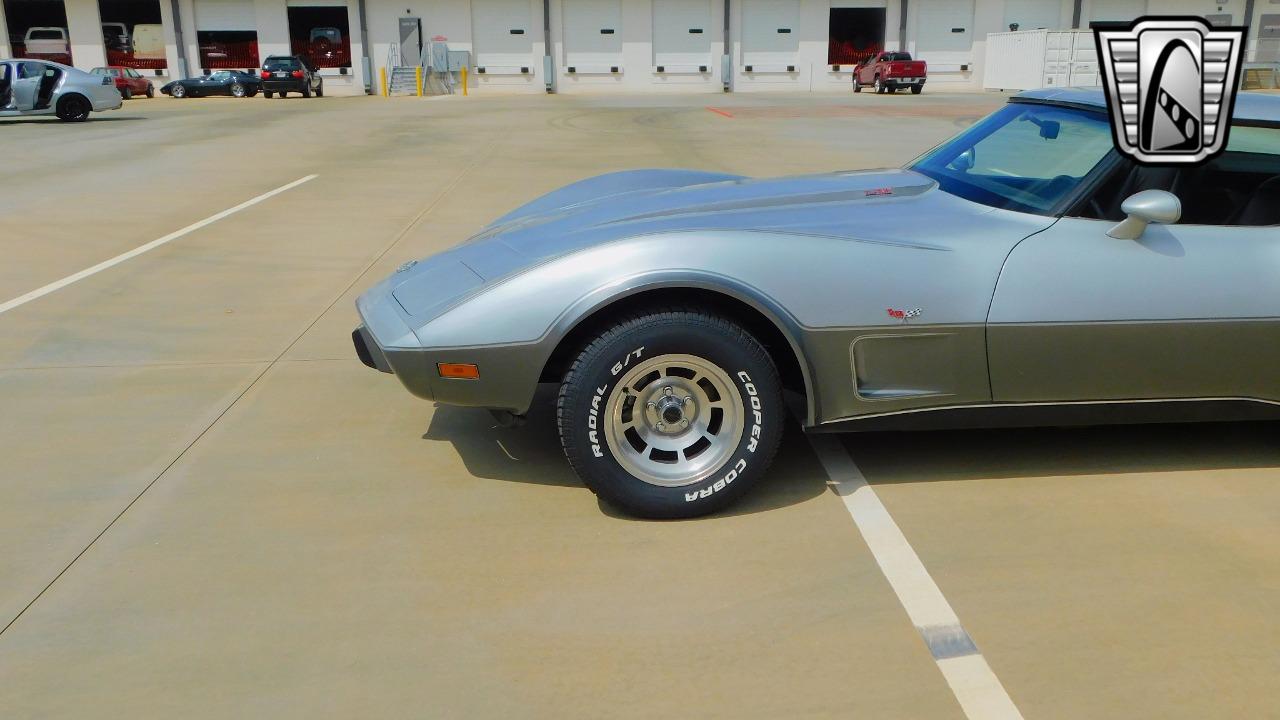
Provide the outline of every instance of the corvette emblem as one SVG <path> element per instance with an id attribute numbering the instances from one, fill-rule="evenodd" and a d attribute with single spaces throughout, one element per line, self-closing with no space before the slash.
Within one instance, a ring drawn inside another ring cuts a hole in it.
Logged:
<path id="1" fill-rule="evenodd" d="M 886 311 L 889 317 L 900 320 L 905 324 L 909 320 L 920 316 L 922 313 L 922 308 L 908 309 L 903 309 L 887 308 Z"/>
<path id="2" fill-rule="evenodd" d="M 1202 162 L 1224 150 L 1240 72 L 1245 32 L 1243 27 L 1212 27 L 1201 17 L 1144 17 L 1125 27 L 1110 23 L 1093 24 L 1116 148 L 1143 164 L 1182 164 Z"/>

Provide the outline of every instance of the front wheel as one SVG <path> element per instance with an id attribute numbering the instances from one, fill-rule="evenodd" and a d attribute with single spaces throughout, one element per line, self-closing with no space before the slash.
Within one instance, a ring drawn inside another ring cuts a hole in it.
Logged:
<path id="1" fill-rule="evenodd" d="M 777 369 L 760 343 L 740 326 L 724 318 L 685 309 L 640 315 L 621 322 L 602 333 L 581 352 L 561 386 L 557 406 L 559 432 L 568 460 L 582 480 L 605 501 L 631 514 L 651 518 L 691 517 L 715 512 L 735 502 L 763 477 L 775 454 L 781 438 L 784 412 Z"/>
<path id="2" fill-rule="evenodd" d="M 319 83 L 315 92 L 315 97 L 323 97 L 324 94 L 323 81 L 322 78 Z"/>
<path id="3" fill-rule="evenodd" d="M 150 99 L 155 97 L 155 91 L 154 86 L 149 84 L 146 90 L 146 97 Z"/>
<path id="4" fill-rule="evenodd" d="M 887 86 L 882 82 L 881 78 L 877 75 L 874 79 L 874 90 L 876 94 L 883 94 L 886 92 Z"/>
<path id="5" fill-rule="evenodd" d="M 184 86 L 180 85 L 175 85 L 171 91 L 171 96 L 174 98 L 181 99 L 186 97 L 186 91 Z"/>
<path id="6" fill-rule="evenodd" d="M 861 85 L 858 78 L 856 72 L 853 77 L 853 93 L 861 93 Z"/>
<path id="7" fill-rule="evenodd" d="M 132 99 L 132 90 L 127 87 L 122 90 L 122 99 L 127 100 Z"/>
<path id="8" fill-rule="evenodd" d="M 917 95 L 921 94 L 923 89 L 923 85 L 915 85 L 911 87 L 911 93 Z"/>

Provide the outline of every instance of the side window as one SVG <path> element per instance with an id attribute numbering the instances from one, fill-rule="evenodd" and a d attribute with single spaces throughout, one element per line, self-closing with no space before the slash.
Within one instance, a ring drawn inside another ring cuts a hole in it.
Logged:
<path id="1" fill-rule="evenodd" d="M 1280 225 L 1280 128 L 1245 126 L 1233 126 L 1224 152 L 1209 162 L 1182 171 L 1174 191 L 1183 202 L 1183 223 L 1194 224 L 1245 226 Z"/>
<path id="2" fill-rule="evenodd" d="M 46 68 L 42 63 L 24 62 L 19 67 L 19 79 L 41 77 L 44 73 Z"/>

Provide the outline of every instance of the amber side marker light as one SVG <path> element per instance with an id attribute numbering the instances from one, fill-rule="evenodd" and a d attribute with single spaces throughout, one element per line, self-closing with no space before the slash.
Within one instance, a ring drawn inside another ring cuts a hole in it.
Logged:
<path id="1" fill-rule="evenodd" d="M 454 363 L 437 363 L 439 376 L 443 378 L 464 379 L 479 379 L 478 367 L 474 364 Z"/>

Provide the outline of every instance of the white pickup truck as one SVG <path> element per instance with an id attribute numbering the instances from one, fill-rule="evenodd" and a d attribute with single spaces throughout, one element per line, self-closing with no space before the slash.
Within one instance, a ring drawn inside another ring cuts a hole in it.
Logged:
<path id="1" fill-rule="evenodd" d="M 71 52 L 68 34 L 66 28 L 56 27 L 32 27 L 27 30 L 24 39 L 26 57 L 46 59 L 62 62 L 69 61 Z"/>

